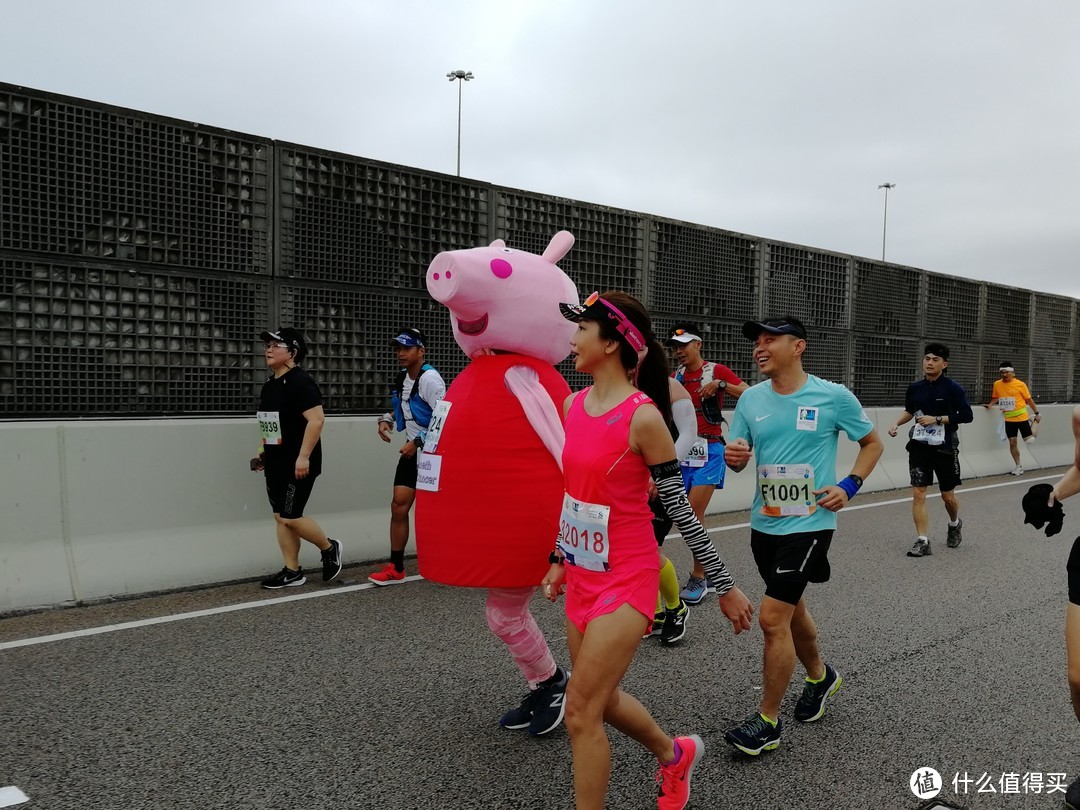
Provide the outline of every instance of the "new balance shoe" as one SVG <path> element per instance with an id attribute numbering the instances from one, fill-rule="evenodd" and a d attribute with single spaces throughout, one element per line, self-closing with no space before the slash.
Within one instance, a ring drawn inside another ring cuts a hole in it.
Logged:
<path id="1" fill-rule="evenodd" d="M 654 636 L 661 635 L 665 620 L 665 612 L 655 612 L 651 625 L 642 636 L 643 640 Z"/>
<path id="2" fill-rule="evenodd" d="M 686 632 L 686 623 L 690 610 L 684 601 L 680 601 L 678 608 L 666 612 L 660 633 L 662 645 L 673 645 L 682 639 Z"/>
<path id="3" fill-rule="evenodd" d="M 565 712 L 565 692 L 569 675 L 560 667 L 553 678 L 554 683 L 546 685 L 542 683 L 535 689 L 529 691 L 520 705 L 506 712 L 499 721 L 500 726 L 512 730 L 528 729 L 532 736 L 542 736 L 557 727 L 562 720 Z"/>
<path id="4" fill-rule="evenodd" d="M 541 684 L 535 691 L 535 700 L 532 710 L 532 718 L 528 728 L 529 734 L 533 736 L 542 736 L 553 730 L 562 722 L 565 712 L 565 694 L 570 674 L 560 668 L 556 672 L 557 679 L 554 684 L 547 685 Z"/>
<path id="5" fill-rule="evenodd" d="M 382 569 L 368 577 L 368 581 L 378 586 L 384 586 L 404 583 L 406 576 L 404 570 L 398 572 L 393 563 L 387 563 Z"/>
<path id="6" fill-rule="evenodd" d="M 708 591 L 708 585 L 706 580 L 690 575 L 680 592 L 680 598 L 688 605 L 695 606 L 700 604 L 704 599 Z"/>
<path id="7" fill-rule="evenodd" d="M 262 581 L 261 586 L 266 589 L 279 589 L 287 587 L 295 587 L 304 585 L 306 581 L 306 577 L 302 574 L 302 566 L 295 571 L 284 566 L 281 571 L 271 577 Z"/>
<path id="8" fill-rule="evenodd" d="M 1021 465 L 1017 465 L 1009 474 L 1015 476 L 1019 476 L 1024 474 L 1024 469 Z"/>
<path id="9" fill-rule="evenodd" d="M 696 763 L 703 756 L 705 748 L 703 741 L 697 734 L 688 736 L 675 738 L 681 753 L 678 761 L 670 764 L 661 764 L 656 779 L 659 784 L 658 801 L 658 810 L 683 810 L 689 802 L 691 777 Z"/>
<path id="10" fill-rule="evenodd" d="M 1076 778 L 1068 787 L 1064 800 L 1064 804 L 1067 810 L 1080 810 L 1080 778 Z"/>
<path id="11" fill-rule="evenodd" d="M 782 728 L 782 721 L 778 718 L 774 726 L 759 713 L 755 714 L 741 725 L 732 728 L 725 732 L 725 740 L 734 747 L 747 755 L 756 756 L 765 751 L 770 751 L 779 747 Z"/>
<path id="12" fill-rule="evenodd" d="M 956 548 L 962 543 L 962 530 L 963 520 L 958 518 L 957 525 L 955 526 L 949 525 L 947 531 L 947 546 L 950 548 Z"/>
<path id="13" fill-rule="evenodd" d="M 342 543 L 332 538 L 328 538 L 331 547 L 321 552 L 322 568 L 322 579 L 325 583 L 331 581 L 339 575 L 342 569 Z"/>
<path id="14" fill-rule="evenodd" d="M 843 679 L 830 665 L 826 664 L 824 678 L 820 683 L 812 683 L 808 678 L 805 683 L 804 689 L 794 709 L 794 716 L 796 720 L 804 723 L 816 721 L 822 717 L 825 711 L 826 701 L 836 693 L 842 685 Z"/>
<path id="15" fill-rule="evenodd" d="M 928 556 L 932 554 L 930 543 L 928 539 L 918 538 L 912 547 L 907 553 L 907 556 L 912 557 L 919 557 Z"/>

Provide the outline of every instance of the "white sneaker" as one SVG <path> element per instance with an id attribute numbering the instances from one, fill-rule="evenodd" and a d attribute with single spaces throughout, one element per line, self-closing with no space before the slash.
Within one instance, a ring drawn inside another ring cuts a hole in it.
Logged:
<path id="1" fill-rule="evenodd" d="M 1023 474 L 1024 470 L 1022 466 L 1018 465 L 1008 474 L 1015 476 L 1019 476 Z"/>

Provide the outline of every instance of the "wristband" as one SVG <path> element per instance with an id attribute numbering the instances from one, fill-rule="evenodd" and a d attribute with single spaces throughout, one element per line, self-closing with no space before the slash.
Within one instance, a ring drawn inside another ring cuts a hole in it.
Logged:
<path id="1" fill-rule="evenodd" d="M 849 500 L 855 496 L 861 487 L 861 482 L 856 482 L 853 477 L 849 475 L 840 481 L 837 486 L 844 490 L 847 495 Z"/>

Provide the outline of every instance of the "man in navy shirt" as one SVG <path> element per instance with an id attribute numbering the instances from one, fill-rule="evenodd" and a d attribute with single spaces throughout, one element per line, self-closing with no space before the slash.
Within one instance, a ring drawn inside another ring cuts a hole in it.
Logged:
<path id="1" fill-rule="evenodd" d="M 915 419 L 915 424 L 909 432 L 908 450 L 910 478 L 913 491 L 913 517 L 918 538 L 907 556 L 918 557 L 931 555 L 926 504 L 926 490 L 933 482 L 936 473 L 942 500 L 949 516 L 947 544 L 951 549 L 959 546 L 962 539 L 962 521 L 959 515 L 959 502 L 953 490 L 962 483 L 959 459 L 959 424 L 973 422 L 972 411 L 963 387 L 945 375 L 949 358 L 949 348 L 941 343 L 930 343 L 925 347 L 923 361 L 924 379 L 913 382 L 907 388 L 904 411 L 888 432 L 891 437 L 896 437 L 899 426 Z"/>

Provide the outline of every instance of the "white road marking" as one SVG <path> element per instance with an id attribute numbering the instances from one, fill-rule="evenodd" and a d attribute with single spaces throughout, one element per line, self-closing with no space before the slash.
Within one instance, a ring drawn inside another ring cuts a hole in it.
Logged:
<path id="1" fill-rule="evenodd" d="M 339 595 L 378 587 L 370 583 L 349 586 L 333 587 L 305 593 L 159 617 L 91 628 L 0 643 L 0 650 L 5 650 L 54 642 L 136 628 L 277 605 L 289 602 Z M 1027 484 L 1031 482 L 1058 479 L 1059 475 L 1037 477 L 1024 476 L 1016 480 L 976 487 L 964 487 L 961 494 L 1004 487 Z M 911 496 L 902 498 L 844 507 L 845 512 L 905 503 L 912 500 Z M 746 522 L 707 529 L 711 533 L 728 531 L 750 527 L 750 523 Z M 405 582 L 423 579 L 418 575 L 406 577 Z M 674 532 L 664 539 L 671 539 L 681 536 Z M 928 497 L 940 497 L 940 493 L 928 493 Z"/>
<path id="2" fill-rule="evenodd" d="M 0 808 L 4 808 L 9 807 L 29 801 L 29 797 L 24 794 L 18 787 L 12 786 L 0 788 Z"/>
<path id="3" fill-rule="evenodd" d="M 271 606 L 291 602 L 349 593 L 378 587 L 370 582 L 356 585 L 337 587 L 271 599 L 266 599 L 160 617 L 79 630 L 0 643 L 0 650 L 53 642 L 135 628 L 221 614 L 231 612 Z M 405 581 L 422 580 L 420 575 L 407 576 Z"/>

